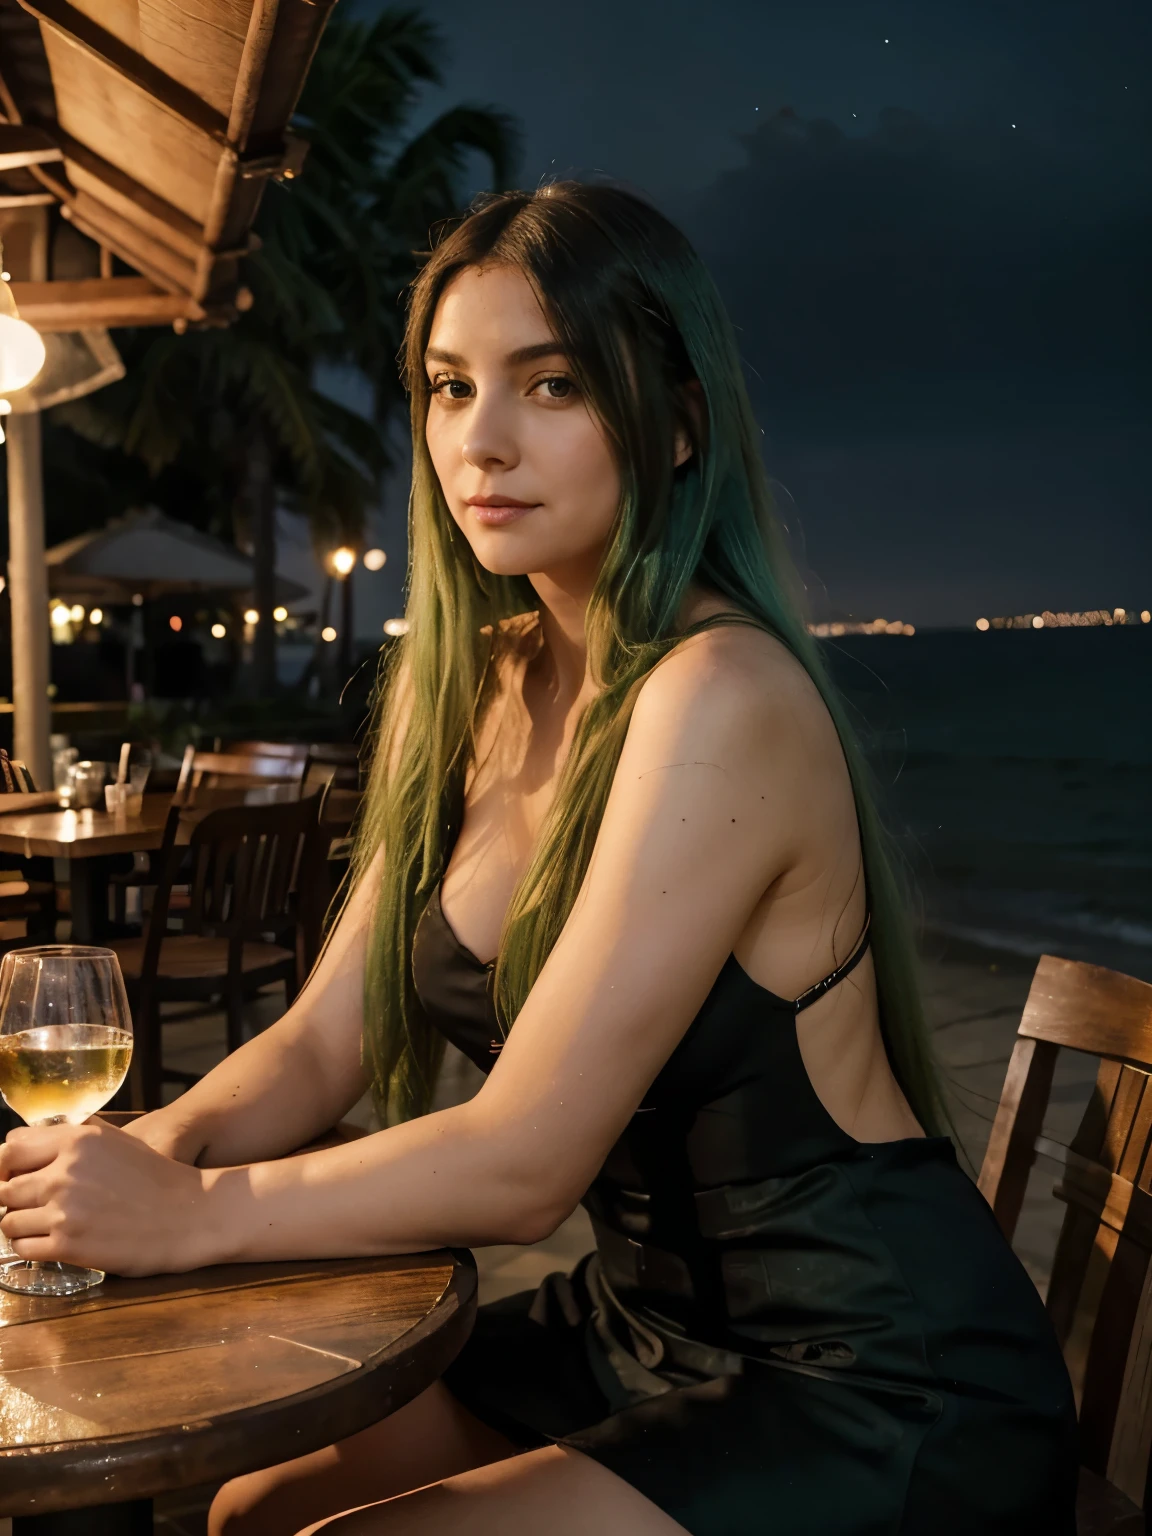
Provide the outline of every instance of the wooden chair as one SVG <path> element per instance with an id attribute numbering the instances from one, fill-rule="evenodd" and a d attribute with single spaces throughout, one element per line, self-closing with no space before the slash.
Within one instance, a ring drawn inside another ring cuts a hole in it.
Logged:
<path id="1" fill-rule="evenodd" d="M 1106 969 L 1046 956 L 1039 963 L 1025 1008 L 978 1183 L 1010 1241 L 1014 1233 L 1036 1152 L 1062 1159 L 1065 1171 L 1054 1193 L 1067 1204 L 1054 1259 L 1046 1304 L 1070 1370 L 1079 1406 L 1082 1466 L 1077 1528 L 1083 1536 L 1133 1536 L 1144 1531 L 1152 1442 L 1152 985 Z M 1062 1047 L 1101 1058 L 1093 1095 L 1069 1149 L 1041 1136 L 1057 1053 Z"/>
<path id="2" fill-rule="evenodd" d="M 201 751 L 190 745 L 185 752 L 176 791 L 177 800 L 185 804 L 191 803 L 221 805 L 227 799 L 234 803 L 253 803 L 254 791 L 278 791 L 276 798 L 299 799 L 305 774 L 307 756 L 292 757 L 235 752 L 223 753 Z"/>
<path id="3" fill-rule="evenodd" d="M 245 804 L 260 800 L 300 799 L 306 765 L 306 755 L 290 758 L 274 755 L 257 755 L 246 752 L 203 752 L 189 744 L 185 752 L 175 792 L 175 803 L 211 808 Z M 127 889 L 155 887 L 159 878 L 160 864 L 156 854 L 144 852 L 132 855 L 132 866 L 111 876 L 109 883 L 112 892 L 114 922 L 122 928 L 127 924 Z"/>
<path id="4" fill-rule="evenodd" d="M 325 921 L 333 900 L 348 871 L 351 851 L 351 835 L 361 808 L 362 797 L 358 791 L 342 789 L 330 782 L 320 796 L 316 825 L 308 840 L 300 866 L 297 944 L 299 986 L 303 985 L 315 964 L 323 944 Z"/>
<path id="5" fill-rule="evenodd" d="M 274 941 L 298 922 L 295 893 L 304 846 L 317 821 L 318 797 L 264 806 L 231 807 L 214 810 L 193 821 L 187 850 L 179 844 L 178 833 L 197 814 L 175 803 L 169 816 L 160 853 L 161 875 L 144 937 L 111 943 L 119 958 L 133 1007 L 136 1036 L 131 1091 L 134 1108 L 154 1109 L 160 1102 L 162 1081 L 194 1082 L 197 1075 L 163 1068 L 161 1044 L 161 1004 L 166 1001 L 204 1002 L 221 997 L 226 1015 L 228 1052 L 242 1044 L 244 1001 L 268 983 L 283 983 L 286 1003 L 291 1004 L 298 986 L 296 949 Z M 189 882 L 189 897 L 179 934 L 168 931 L 171 890 L 178 875 Z"/>
<path id="6" fill-rule="evenodd" d="M 295 761 L 302 759 L 306 762 L 302 794 L 316 793 L 332 782 L 342 789 L 358 789 L 360 785 L 359 749 L 354 745 L 343 743 L 297 743 L 249 741 L 228 741 L 217 736 L 214 749 L 219 753 L 270 757 Z"/>
<path id="7" fill-rule="evenodd" d="M 0 861 L 0 923 L 24 923 L 24 935 L 0 938 L 0 952 L 22 944 L 55 942 L 57 915 L 56 888 L 50 859 L 31 860 L 4 858 Z M 24 762 L 10 757 L 5 749 L 0 748 L 0 795 L 27 795 L 36 793 L 34 782 Z"/>

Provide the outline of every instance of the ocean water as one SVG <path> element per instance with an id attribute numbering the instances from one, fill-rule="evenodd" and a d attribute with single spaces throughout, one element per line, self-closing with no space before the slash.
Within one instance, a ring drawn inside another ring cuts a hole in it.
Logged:
<path id="1" fill-rule="evenodd" d="M 923 904 L 927 935 L 935 933 L 1028 958 L 1050 953 L 1112 967 L 1152 981 L 1152 625 L 1135 627 L 1025 632 L 929 632 L 910 637 L 853 637 L 824 643 L 834 676 L 849 701 L 872 761 L 888 820 L 904 851 Z"/>

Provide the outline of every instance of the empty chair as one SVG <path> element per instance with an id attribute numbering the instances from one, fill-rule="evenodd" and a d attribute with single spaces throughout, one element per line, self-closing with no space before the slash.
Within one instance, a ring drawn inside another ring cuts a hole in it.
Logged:
<path id="1" fill-rule="evenodd" d="M 159 856 L 160 879 L 144 936 L 114 942 L 133 1005 L 136 1037 L 132 1083 L 133 1108 L 156 1108 L 163 1080 L 194 1081 L 197 1075 L 163 1068 L 161 1006 L 164 1001 L 202 1002 L 219 997 L 225 1009 L 229 1052 L 243 1043 L 243 1004 L 264 985 L 281 982 L 288 1005 L 298 989 L 296 945 L 277 942 L 277 937 L 294 933 L 298 919 L 296 893 L 304 847 L 316 823 L 318 797 L 269 805 L 220 808 L 201 815 L 175 803 L 169 815 Z M 169 932 L 170 897 L 177 876 L 190 887 L 179 933 Z"/>
<path id="2" fill-rule="evenodd" d="M 320 798 L 316 825 L 308 840 L 300 866 L 297 938 L 300 986 L 304 982 L 315 964 L 322 946 L 326 921 L 332 902 L 348 872 L 351 849 L 351 835 L 360 811 L 362 798 L 359 791 L 344 789 L 329 783 Z"/>
<path id="3" fill-rule="evenodd" d="M 1014 1235 L 1030 1170 L 1038 1150 L 1064 1159 L 1064 1173 L 1054 1192 L 1068 1207 L 1059 1234 L 1046 1305 L 1063 1348 L 1079 1404 L 1082 1466 L 1078 1526 L 1082 1536 L 1133 1536 L 1144 1531 L 1152 1430 L 1152 985 L 1106 969 L 1045 956 L 1039 962 L 1023 1015 L 979 1181 L 1006 1236 Z M 1075 1136 L 1066 1150 L 1041 1136 L 1057 1053 L 1062 1047 L 1100 1057 L 1094 1092 Z"/>
<path id="4" fill-rule="evenodd" d="M 51 859 L 22 859 L 10 856 L 0 856 L 0 924 L 24 925 L 24 933 L 0 937 L 0 951 L 28 943 L 54 943 L 57 917 L 56 893 Z M 19 760 L 11 758 L 5 749 L 0 748 L 0 795 L 25 795 L 35 793 L 35 786 L 25 764 Z"/>
<path id="5" fill-rule="evenodd" d="M 262 800 L 299 798 L 306 769 L 306 757 L 266 756 L 237 752 L 221 753 L 201 751 L 190 745 L 185 752 L 176 791 L 177 800 L 186 804 L 257 803 Z"/>

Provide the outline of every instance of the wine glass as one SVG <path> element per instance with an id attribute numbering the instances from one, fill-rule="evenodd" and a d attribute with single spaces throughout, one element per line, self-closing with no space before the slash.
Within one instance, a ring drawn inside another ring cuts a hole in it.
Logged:
<path id="1" fill-rule="evenodd" d="M 108 1103 L 126 1076 L 132 1053 L 131 1015 L 118 959 L 110 949 L 69 944 L 40 946 L 11 951 L 0 958 L 0 1096 L 29 1125 L 80 1124 Z M 19 1259 L 0 1233 L 0 1288 L 35 1295 L 64 1296 L 88 1289 L 105 1279 L 101 1270 L 54 1262 L 44 1263 Z"/>

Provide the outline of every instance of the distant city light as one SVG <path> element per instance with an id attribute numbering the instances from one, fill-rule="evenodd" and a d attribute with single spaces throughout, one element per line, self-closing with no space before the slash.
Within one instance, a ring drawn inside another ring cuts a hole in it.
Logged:
<path id="1" fill-rule="evenodd" d="M 71 607 L 70 614 L 70 618 L 73 623 L 83 623 L 85 618 L 85 610 L 82 604 L 75 604 Z"/>
<path id="2" fill-rule="evenodd" d="M 910 636 L 915 634 L 915 626 L 899 621 L 889 621 L 880 617 L 872 621 L 850 622 L 824 622 L 808 625 L 808 632 L 818 638 L 840 637 L 845 635 L 884 634 Z"/>
<path id="3" fill-rule="evenodd" d="M 333 551 L 331 558 L 332 567 L 336 574 L 342 578 L 348 577 L 356 563 L 356 554 L 350 547 L 341 547 Z"/>
<path id="4" fill-rule="evenodd" d="M 326 642 L 332 642 L 336 640 L 337 636 L 337 630 L 333 627 L 329 625 L 324 627 L 321 632 L 321 638 Z"/>
<path id="5" fill-rule="evenodd" d="M 383 629 L 386 634 L 395 637 L 405 635 L 409 629 L 409 621 L 401 617 L 391 618 L 384 622 Z"/>
<path id="6" fill-rule="evenodd" d="M 169 619 L 169 626 L 173 631 L 178 633 L 182 630 L 183 624 L 182 618 L 178 615 L 171 615 Z"/>
<path id="7" fill-rule="evenodd" d="M 220 640 L 226 638 L 226 627 L 223 623 L 217 622 L 211 626 L 210 632 L 213 638 Z"/>
<path id="8" fill-rule="evenodd" d="M 384 549 L 374 548 L 367 551 L 363 557 L 363 564 L 366 569 L 373 572 L 380 570 L 385 565 L 387 557 Z"/>
<path id="9" fill-rule="evenodd" d="M 253 608 L 250 608 L 244 611 L 244 623 L 251 625 L 256 625 L 259 621 L 259 611 Z"/>
<path id="10" fill-rule="evenodd" d="M 1147 624 L 1152 622 L 1152 611 L 1146 609 L 1141 611 L 1140 618 L 1142 623 Z"/>
<path id="11" fill-rule="evenodd" d="M 288 618 L 288 609 L 281 604 L 273 609 L 273 619 L 277 622 L 282 622 Z"/>
<path id="12" fill-rule="evenodd" d="M 102 609 L 95 607 L 89 612 L 89 622 L 94 626 L 98 627 L 103 624 L 104 615 Z"/>
<path id="13" fill-rule="evenodd" d="M 1013 629 L 1027 629 L 1032 630 L 1074 627 L 1123 627 L 1137 623 L 1137 613 L 1121 608 L 1110 610 L 1089 610 L 1081 612 L 1054 612 L 1046 609 L 1040 614 L 1028 613 L 1020 615 L 994 617 L 990 621 L 978 620 L 975 626 L 979 629 L 990 628 L 994 630 Z M 1140 622 L 1150 622 L 1143 618 L 1143 612 L 1140 616 Z"/>

